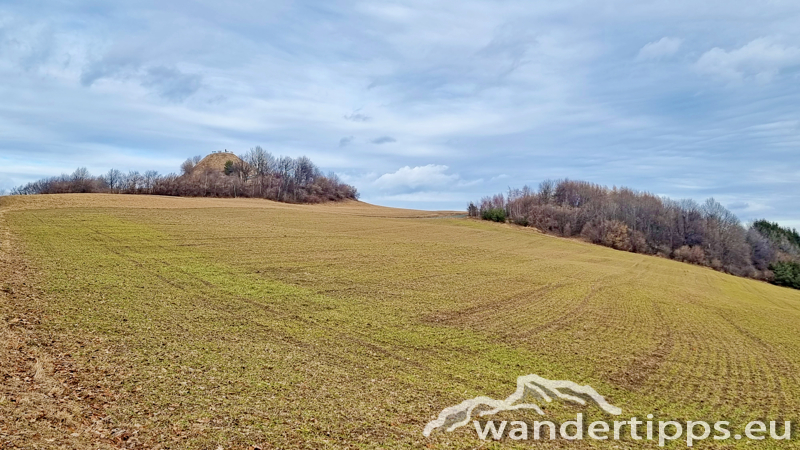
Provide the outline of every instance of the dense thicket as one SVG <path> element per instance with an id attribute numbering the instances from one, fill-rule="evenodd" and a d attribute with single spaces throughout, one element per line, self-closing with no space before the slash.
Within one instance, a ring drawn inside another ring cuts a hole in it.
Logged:
<path id="1" fill-rule="evenodd" d="M 199 166 L 200 157 L 189 158 L 181 166 L 181 175 L 173 174 L 161 175 L 154 171 L 124 173 L 114 168 L 103 175 L 94 177 L 84 168 L 77 169 L 73 174 L 43 179 L 14 189 L 11 195 L 70 193 L 117 193 L 212 197 L 256 197 L 291 203 L 314 203 L 358 198 L 358 192 L 354 187 L 344 183 L 333 173 L 325 175 L 306 157 L 293 158 L 284 156 L 278 158 L 256 146 L 236 161 L 226 162 L 223 170 Z"/>
<path id="2" fill-rule="evenodd" d="M 794 229 L 780 227 L 777 223 L 773 223 L 766 220 L 758 220 L 753 223 L 752 227 L 758 230 L 763 236 L 767 237 L 778 245 L 785 252 L 796 252 L 800 247 L 800 234 Z M 794 255 L 800 257 L 800 256 L 800 255 Z"/>
<path id="3" fill-rule="evenodd" d="M 778 262 L 771 265 L 770 268 L 774 274 L 774 283 L 783 286 L 790 287 L 796 289 L 800 289 L 800 263 L 794 262 Z"/>
<path id="4" fill-rule="evenodd" d="M 591 242 L 626 251 L 656 255 L 705 266 L 737 275 L 766 280 L 791 287 L 800 259 L 800 237 L 796 232 L 762 220 L 747 228 L 742 225 L 737 217 L 712 198 L 701 204 L 691 200 L 677 201 L 625 188 L 609 188 L 588 182 L 569 180 L 547 180 L 540 184 L 537 191 L 526 186 L 521 189 L 509 189 L 508 193 L 483 198 L 479 204 L 470 203 L 467 210 L 470 216 L 499 221 L 498 209 L 503 211 L 508 220 L 519 225 L 535 227 L 545 232 L 568 237 L 581 237 Z"/>

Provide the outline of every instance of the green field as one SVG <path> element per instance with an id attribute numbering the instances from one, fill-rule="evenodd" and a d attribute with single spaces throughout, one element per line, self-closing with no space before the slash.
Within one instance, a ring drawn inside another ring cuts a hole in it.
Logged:
<path id="1" fill-rule="evenodd" d="M 71 196 L 0 197 L 5 258 L 25 265 L 26 287 L 7 281 L 3 291 L 5 321 L 10 324 L 20 306 L 9 303 L 13 290 L 32 288 L 41 320 L 25 329 L 41 360 L 69 357 L 77 380 L 64 396 L 84 385 L 96 394 L 72 402 L 95 402 L 68 420 L 46 410 L 36 424 L 26 416 L 4 422 L 6 443 L 39 442 L 39 448 L 95 448 L 99 445 L 168 448 L 419 448 L 531 447 L 531 443 L 482 443 L 471 426 L 423 438 L 421 429 L 445 407 L 482 394 L 503 399 L 514 390 L 517 376 L 531 374 L 591 385 L 629 418 L 654 413 L 657 420 L 727 420 L 740 427 L 750 420 L 800 420 L 800 292 L 681 263 L 539 234 L 533 230 L 434 213 L 383 208 L 356 202 L 308 206 L 280 204 L 262 200 L 198 199 L 77 194 Z M 596 407 L 583 408 L 555 402 L 546 409 L 549 419 L 567 418 L 579 411 L 598 419 L 609 418 Z M 12 407 L 6 395 L 0 405 L 5 414 L 27 414 L 38 407 L 36 398 Z M 656 445 L 629 441 L 602 444 L 585 441 L 570 446 L 608 448 L 650 448 Z M 753 443 L 708 441 L 695 446 L 754 448 Z M 508 420 L 541 420 L 534 414 L 522 411 L 497 415 Z M 795 442 L 762 443 L 761 447 L 794 448 Z M 563 448 L 568 442 L 543 442 L 544 448 Z M 56 364 L 39 365 L 59 378 Z"/>

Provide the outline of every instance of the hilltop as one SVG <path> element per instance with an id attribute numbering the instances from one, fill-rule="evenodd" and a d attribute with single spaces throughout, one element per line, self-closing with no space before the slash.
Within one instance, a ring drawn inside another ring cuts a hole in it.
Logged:
<path id="1" fill-rule="evenodd" d="M 239 165 L 246 164 L 240 157 L 233 153 L 225 151 L 220 152 L 212 152 L 199 161 L 193 168 L 193 173 L 202 173 L 208 171 L 214 171 L 224 173 L 226 164 L 229 160 L 233 165 Z"/>
<path id="2" fill-rule="evenodd" d="M 162 175 L 155 171 L 149 170 L 142 173 L 135 171 L 123 172 L 113 168 L 103 175 L 97 176 L 90 174 L 86 168 L 80 167 L 70 175 L 65 174 L 36 181 L 12 190 L 12 195 L 81 193 L 112 193 L 149 194 L 194 197 L 256 197 L 290 203 L 317 203 L 358 199 L 359 194 L 355 187 L 341 181 L 337 175 L 331 172 L 326 175 L 307 157 L 290 158 L 286 156 L 276 157 L 257 146 L 240 157 L 230 152 L 213 152 L 205 157 L 197 156 L 187 159 L 180 167 L 181 175 L 173 174 Z"/>

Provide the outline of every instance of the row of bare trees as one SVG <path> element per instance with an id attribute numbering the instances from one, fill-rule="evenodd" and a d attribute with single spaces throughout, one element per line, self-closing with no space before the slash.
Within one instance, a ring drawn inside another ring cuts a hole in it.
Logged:
<path id="1" fill-rule="evenodd" d="M 11 190 L 12 195 L 52 194 L 65 193 L 152 193 L 158 181 L 164 178 L 155 171 L 147 171 L 143 174 L 137 171 L 132 171 L 124 173 L 116 169 L 111 169 L 107 174 L 96 177 L 90 174 L 85 167 L 80 167 L 71 174 L 64 174 L 35 181 Z"/>
<path id="2" fill-rule="evenodd" d="M 471 203 L 467 209 L 471 216 L 494 220 L 508 220 L 519 225 L 535 227 L 545 232 L 568 237 L 579 236 L 589 241 L 621 250 L 657 255 L 702 265 L 737 275 L 763 279 L 772 279 L 771 264 L 793 258 L 788 252 L 779 250 L 774 240 L 767 237 L 756 227 L 745 228 L 736 216 L 711 197 L 701 205 L 692 200 L 677 201 L 625 188 L 609 188 L 592 183 L 565 179 L 543 181 L 536 191 L 526 186 L 521 189 L 509 189 L 508 193 L 483 198 L 478 205 Z"/>
<path id="3" fill-rule="evenodd" d="M 359 194 L 354 187 L 343 182 L 332 172 L 326 175 L 305 156 L 294 158 L 283 156 L 277 158 L 259 147 L 255 147 L 222 170 L 200 166 L 201 157 L 188 158 L 181 166 L 181 175 L 174 174 L 162 175 L 155 171 L 138 172 L 132 171 L 125 173 L 113 168 L 103 175 L 94 178 L 85 168 L 79 168 L 72 174 L 42 179 L 14 189 L 11 193 L 16 195 L 95 192 L 106 193 L 147 194 L 180 196 L 231 197 L 256 197 L 294 203 L 315 203 L 348 199 L 357 199 Z"/>

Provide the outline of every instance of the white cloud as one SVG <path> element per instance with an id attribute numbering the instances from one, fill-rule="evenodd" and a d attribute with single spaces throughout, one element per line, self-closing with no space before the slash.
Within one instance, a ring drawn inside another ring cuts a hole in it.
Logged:
<path id="1" fill-rule="evenodd" d="M 645 60 L 655 60 L 674 55 L 679 49 L 683 41 L 682 39 L 669 37 L 664 37 L 659 40 L 654 42 L 650 42 L 641 48 L 638 54 L 638 59 Z"/>
<path id="2" fill-rule="evenodd" d="M 772 80 L 782 69 L 794 66 L 800 65 L 800 48 L 781 44 L 768 37 L 763 37 L 751 41 L 740 48 L 729 51 L 716 47 L 704 53 L 694 65 L 699 72 L 732 80 L 740 80 L 751 77 L 763 82 Z"/>
<path id="3" fill-rule="evenodd" d="M 408 166 L 403 167 L 392 173 L 387 173 L 382 175 L 372 183 L 379 189 L 389 191 L 414 190 L 422 188 L 437 187 L 445 186 L 454 184 L 458 182 L 460 178 L 458 174 L 445 174 L 449 166 L 443 165 L 428 164 L 424 166 L 417 166 L 412 168 Z"/>

